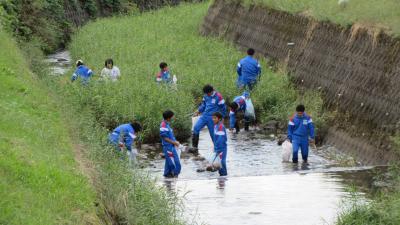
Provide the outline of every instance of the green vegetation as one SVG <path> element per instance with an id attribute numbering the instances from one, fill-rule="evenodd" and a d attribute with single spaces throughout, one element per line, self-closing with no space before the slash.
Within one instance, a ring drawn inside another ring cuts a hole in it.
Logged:
<path id="1" fill-rule="evenodd" d="M 387 29 L 389 33 L 391 33 L 397 36 L 400 35 L 400 1 L 396 0 L 348 0 L 347 6 L 343 8 L 338 5 L 338 0 L 295 0 L 297 1 L 289 0 L 242 0 L 247 4 L 252 4 L 252 3 L 264 5 L 280 10 L 287 11 L 293 13 L 302 13 L 313 17 L 321 21 L 331 21 L 345 26 L 356 23 L 370 27 L 377 27 Z"/>
<path id="2" fill-rule="evenodd" d="M 94 205 L 95 193 L 89 185 L 86 178 L 81 174 L 78 164 L 74 161 L 73 145 L 65 126 L 65 122 L 60 114 L 56 103 L 49 94 L 46 87 L 42 85 L 30 71 L 23 56 L 14 42 L 4 31 L 0 31 L 0 48 L 2 52 L 0 56 L 0 114 L 0 224 L 66 224 L 99 223 Z"/>
<path id="3" fill-rule="evenodd" d="M 0 22 L 4 29 L 13 34 L 17 38 L 19 42 L 33 42 L 46 52 L 51 52 L 61 47 L 65 46 L 70 37 L 71 32 L 75 29 L 74 19 L 84 21 L 89 17 L 93 18 L 101 16 L 107 16 L 120 13 L 127 14 L 138 8 L 129 0 L 88 0 L 83 2 L 76 0 L 71 1 L 57 0 L 29 0 L 25 1 L 13 0 L 2 0 L 0 3 Z"/>
<path id="4" fill-rule="evenodd" d="M 67 118 L 73 118 L 69 124 L 76 131 L 74 135 L 84 143 L 87 158 L 95 164 L 96 180 L 95 184 L 100 202 L 107 214 L 107 219 L 117 223 L 140 224 L 182 224 L 180 200 L 172 193 L 157 185 L 154 180 L 137 170 L 131 170 L 126 162 L 107 143 L 107 136 L 109 129 L 134 118 L 142 122 L 145 128 L 144 135 L 145 141 L 159 142 L 159 126 L 162 111 L 168 108 L 173 109 L 177 115 L 174 125 L 177 134 L 183 139 L 190 135 L 191 120 L 189 114 L 194 111 L 202 95 L 201 90 L 204 84 L 211 83 L 228 98 L 241 93 L 235 87 L 235 67 L 237 62 L 243 55 L 232 46 L 221 40 L 200 37 L 197 32 L 200 23 L 207 10 L 207 3 L 193 5 L 189 4 L 176 8 L 166 8 L 158 11 L 130 17 L 102 19 L 87 25 L 74 36 L 70 49 L 75 58 L 82 58 L 98 75 L 105 59 L 111 56 L 122 71 L 122 81 L 114 83 L 107 83 L 94 79 L 89 87 L 83 87 L 77 82 L 71 84 L 68 77 L 48 77 L 49 84 L 57 94 L 59 102 L 64 102 L 63 111 Z M 296 92 L 285 75 L 273 73 L 265 69 L 262 80 L 254 95 L 254 102 L 264 119 L 277 119 L 286 121 L 294 108 L 296 101 Z M 178 89 L 155 84 L 155 75 L 160 61 L 168 61 L 173 74 L 177 74 L 179 81 Z M 312 102 L 316 113 L 321 111 L 319 94 L 307 92 L 304 96 L 304 102 Z M 116 36 L 104 36 L 104 29 L 112 27 Z M 268 67 L 263 60 L 264 68 Z"/>
<path id="5" fill-rule="evenodd" d="M 349 207 L 345 207 L 346 210 L 340 213 L 337 223 L 339 225 L 383 225 L 395 225 L 400 224 L 400 180 L 399 171 L 400 167 L 397 165 L 392 165 L 388 173 L 381 179 L 388 184 L 389 184 L 387 190 L 382 190 L 376 194 L 373 201 L 364 202 L 365 200 L 360 201 L 360 197 L 354 194 L 350 198 L 346 204 L 350 203 Z"/>
<path id="6" fill-rule="evenodd" d="M 134 17 L 114 18 L 101 20 L 88 24 L 74 36 L 70 48 L 71 52 L 75 58 L 82 58 L 90 68 L 99 74 L 105 59 L 111 56 L 122 71 L 122 82 L 107 84 L 92 80 L 92 86 L 87 90 L 81 88 L 79 84 L 75 84 L 70 89 L 69 95 L 82 106 L 89 108 L 93 111 L 98 122 L 109 129 L 119 123 L 126 122 L 135 117 L 145 125 L 145 138 L 149 141 L 158 141 L 158 130 L 162 111 L 169 108 L 175 111 L 177 116 L 174 126 L 178 135 L 183 138 L 190 135 L 190 113 L 194 111 L 202 96 L 202 86 L 207 83 L 211 83 L 228 100 L 242 93 L 235 87 L 237 61 L 245 55 L 223 40 L 198 36 L 199 26 L 207 10 L 208 4 L 189 4 L 176 8 L 168 8 Z M 285 122 L 294 110 L 297 99 L 297 93 L 291 85 L 287 76 L 282 73 L 274 73 L 268 69 L 266 62 L 262 59 L 263 71 L 262 79 L 253 95 L 253 100 L 262 121 L 274 119 Z M 159 70 L 158 65 L 162 61 L 167 61 L 173 74 L 178 76 L 178 90 L 157 85 L 155 81 L 155 74 Z M 310 103 L 311 114 L 320 117 L 322 102 L 318 94 L 307 92 L 304 96 L 304 103 Z M 115 35 L 111 36 L 104 36 L 104 30 L 110 26 L 113 30 Z M 91 94 L 75 94 L 86 92 Z"/>
<path id="7" fill-rule="evenodd" d="M 61 86 L 53 83 L 54 91 L 60 91 L 58 100 L 64 102 L 63 109 L 64 115 L 69 118 L 73 118 L 69 124 L 75 132 L 73 135 L 76 139 L 82 141 L 81 145 L 84 146 L 84 155 L 93 165 L 92 171 L 95 189 L 97 190 L 97 195 L 99 204 L 102 209 L 99 213 L 103 220 L 111 224 L 159 225 L 178 225 L 183 224 L 181 215 L 183 206 L 180 200 L 174 192 L 165 190 L 163 186 L 157 184 L 155 179 L 141 170 L 133 169 L 129 164 L 126 156 L 122 154 L 118 154 L 107 142 L 108 131 L 99 125 L 93 115 L 92 111 L 81 108 L 74 100 L 62 95 L 63 91 Z M 81 92 L 82 95 L 91 94 Z"/>

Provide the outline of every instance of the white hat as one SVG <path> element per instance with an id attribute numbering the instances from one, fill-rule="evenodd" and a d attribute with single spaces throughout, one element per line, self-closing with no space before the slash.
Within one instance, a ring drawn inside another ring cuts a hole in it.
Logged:
<path id="1" fill-rule="evenodd" d="M 76 61 L 76 66 L 78 66 L 78 64 L 83 64 L 83 60 L 80 59 Z"/>

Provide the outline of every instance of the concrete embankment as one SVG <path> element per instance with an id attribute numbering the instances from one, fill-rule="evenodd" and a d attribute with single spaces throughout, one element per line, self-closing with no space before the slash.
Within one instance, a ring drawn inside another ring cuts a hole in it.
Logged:
<path id="1" fill-rule="evenodd" d="M 378 30 L 374 30 L 354 24 L 350 27 L 344 27 L 328 22 L 321 22 L 301 14 L 292 14 L 262 6 L 244 6 L 239 2 L 234 1 L 216 0 L 210 8 L 201 28 L 202 35 L 221 36 L 244 48 L 252 47 L 262 55 L 277 61 L 284 66 L 298 87 L 322 90 L 326 107 L 335 112 L 335 118 L 324 136 L 324 143 L 333 144 L 346 151 L 353 154 L 366 163 L 375 164 L 386 163 L 395 157 L 395 148 L 392 141 L 398 132 L 398 126 L 400 118 L 400 93 L 397 88 L 400 81 L 400 41 Z"/>

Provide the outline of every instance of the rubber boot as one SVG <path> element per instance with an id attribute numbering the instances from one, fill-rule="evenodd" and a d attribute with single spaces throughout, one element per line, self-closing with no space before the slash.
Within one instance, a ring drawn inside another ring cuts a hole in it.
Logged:
<path id="1" fill-rule="evenodd" d="M 245 131 L 249 131 L 249 127 L 250 123 L 249 121 L 245 121 L 244 123 L 244 127 Z"/>
<path id="2" fill-rule="evenodd" d="M 239 123 L 236 121 L 235 126 L 236 133 L 237 135 L 240 131 Z"/>
<path id="3" fill-rule="evenodd" d="M 192 148 L 189 149 L 188 152 L 196 155 L 198 154 L 198 147 L 199 139 L 199 135 L 197 135 L 193 134 L 192 139 Z"/>

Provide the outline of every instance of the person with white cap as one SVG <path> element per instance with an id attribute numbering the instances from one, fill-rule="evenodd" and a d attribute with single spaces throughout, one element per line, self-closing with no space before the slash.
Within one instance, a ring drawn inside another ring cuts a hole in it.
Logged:
<path id="1" fill-rule="evenodd" d="M 90 78 L 93 74 L 92 70 L 85 66 L 82 60 L 77 60 L 76 63 L 76 69 L 74 73 L 71 78 L 71 82 L 75 81 L 76 80 L 80 77 L 81 77 L 81 83 L 84 85 L 88 85 Z"/>

